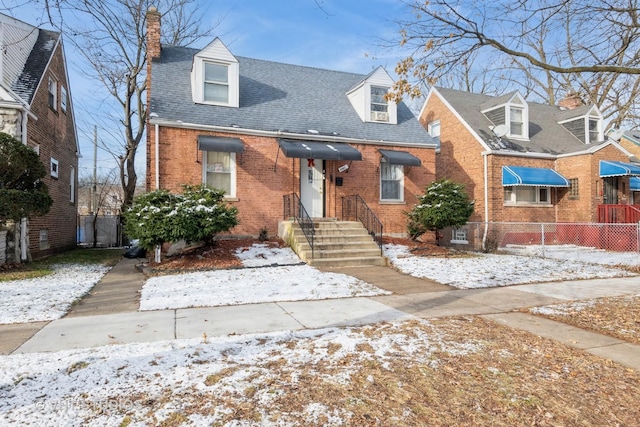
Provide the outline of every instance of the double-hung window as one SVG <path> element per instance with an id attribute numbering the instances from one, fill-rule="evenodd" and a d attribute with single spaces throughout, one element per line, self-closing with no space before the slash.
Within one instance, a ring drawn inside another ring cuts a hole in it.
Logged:
<path id="1" fill-rule="evenodd" d="M 229 73 L 228 66 L 223 64 L 208 62 L 204 62 L 204 101 L 209 102 L 223 104 L 229 104 Z"/>
<path id="2" fill-rule="evenodd" d="M 520 136 L 520 137 L 524 136 L 524 129 L 523 110 L 522 108 L 510 107 L 510 134 L 513 136 Z"/>
<path id="3" fill-rule="evenodd" d="M 67 104 L 68 96 L 66 88 L 62 85 L 60 88 L 60 106 L 62 111 L 66 113 L 67 111 Z"/>
<path id="4" fill-rule="evenodd" d="M 204 163 L 204 183 L 214 188 L 225 191 L 225 197 L 236 198 L 236 153 L 232 152 L 225 152 L 203 151 Z"/>
<path id="5" fill-rule="evenodd" d="M 404 201 L 404 192 L 403 185 L 404 173 L 402 165 L 391 164 L 387 162 L 380 162 L 380 199 L 383 201 Z"/>
<path id="6" fill-rule="evenodd" d="M 49 77 L 48 82 L 48 104 L 52 109 L 57 110 L 57 81 L 53 78 Z"/>
<path id="7" fill-rule="evenodd" d="M 388 89 L 383 87 L 371 86 L 371 102 L 370 106 L 371 110 L 371 120 L 374 121 L 388 122 L 389 120 L 388 103 L 385 97 L 387 93 Z"/>
<path id="8" fill-rule="evenodd" d="M 588 143 L 594 143 L 598 142 L 600 138 L 599 135 L 600 134 L 599 129 L 599 121 L 600 120 L 588 118 L 588 132 L 589 136 Z"/>
<path id="9" fill-rule="evenodd" d="M 551 205 L 550 191 L 550 187 L 546 186 L 504 186 L 504 202 L 508 205 Z"/>

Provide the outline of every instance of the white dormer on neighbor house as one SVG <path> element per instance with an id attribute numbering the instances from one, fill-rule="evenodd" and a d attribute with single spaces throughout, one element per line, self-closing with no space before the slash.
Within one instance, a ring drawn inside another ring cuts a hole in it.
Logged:
<path id="1" fill-rule="evenodd" d="M 347 93 L 347 97 L 360 118 L 364 122 L 372 122 L 392 124 L 397 124 L 397 103 L 385 99 L 385 95 L 389 92 L 395 82 L 381 65 L 373 71 Z"/>
<path id="2" fill-rule="evenodd" d="M 516 91 L 493 100 L 489 103 L 483 105 L 481 111 L 496 127 L 501 126 L 506 126 L 505 130 L 506 134 L 498 135 L 517 140 L 529 140 L 529 109 L 526 100 Z"/>
<path id="3" fill-rule="evenodd" d="M 573 135 L 585 144 L 591 144 L 603 141 L 604 137 L 603 132 L 603 117 L 598 108 L 594 105 L 590 105 L 564 111 L 558 114 L 558 122 Z"/>
<path id="4" fill-rule="evenodd" d="M 191 78 L 192 97 L 194 103 L 226 106 L 239 108 L 239 62 L 219 38 L 215 38 L 212 42 L 195 55 L 192 63 Z"/>

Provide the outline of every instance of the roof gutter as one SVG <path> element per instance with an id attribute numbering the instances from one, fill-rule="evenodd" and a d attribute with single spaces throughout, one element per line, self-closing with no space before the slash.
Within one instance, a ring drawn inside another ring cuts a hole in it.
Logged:
<path id="1" fill-rule="evenodd" d="M 152 119 L 148 122 L 157 126 L 161 126 L 188 129 L 223 132 L 234 134 L 278 138 L 284 138 L 301 139 L 309 141 L 329 142 L 338 142 L 354 144 L 363 144 L 417 148 L 428 148 L 437 149 L 437 144 L 399 142 L 342 137 L 338 135 L 314 134 L 304 134 L 285 131 L 268 131 L 228 126 L 204 125 L 160 119 Z"/>

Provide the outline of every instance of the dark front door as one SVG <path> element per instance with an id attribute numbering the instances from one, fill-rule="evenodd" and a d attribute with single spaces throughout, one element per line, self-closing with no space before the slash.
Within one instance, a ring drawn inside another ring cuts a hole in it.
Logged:
<path id="1" fill-rule="evenodd" d="M 604 184 L 603 204 L 618 204 L 618 187 L 619 177 L 608 177 L 603 178 Z"/>

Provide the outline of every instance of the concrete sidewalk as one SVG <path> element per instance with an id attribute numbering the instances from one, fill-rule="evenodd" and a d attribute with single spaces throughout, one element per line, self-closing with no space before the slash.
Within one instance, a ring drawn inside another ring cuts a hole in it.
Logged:
<path id="1" fill-rule="evenodd" d="M 48 323 L 34 324 L 35 334 L 29 340 L 24 332 L 20 337 L 23 341 L 13 353 L 53 351 L 106 345 L 188 338 L 214 337 L 235 334 L 258 333 L 355 325 L 412 318 L 431 318 L 464 315 L 479 315 L 508 326 L 529 331 L 537 335 L 551 338 L 640 370 L 640 347 L 619 340 L 527 314 L 513 312 L 520 308 L 601 297 L 640 294 L 640 277 L 572 281 L 493 288 L 459 290 L 434 282 L 405 275 L 387 267 L 363 267 L 331 270 L 359 278 L 379 287 L 394 292 L 393 295 L 364 298 L 292 302 L 284 302 L 141 312 L 137 311 L 138 292 L 144 277 L 135 267 L 135 260 L 124 260 L 112 269 L 92 292 L 64 318 Z"/>

